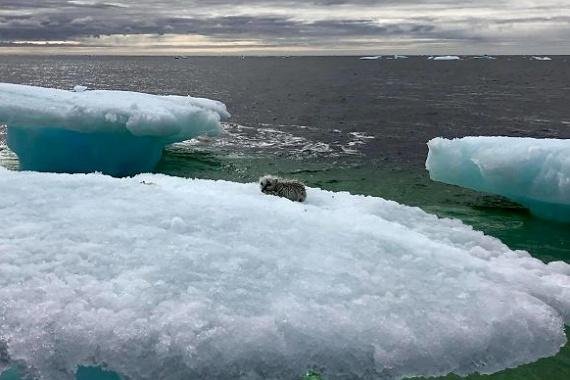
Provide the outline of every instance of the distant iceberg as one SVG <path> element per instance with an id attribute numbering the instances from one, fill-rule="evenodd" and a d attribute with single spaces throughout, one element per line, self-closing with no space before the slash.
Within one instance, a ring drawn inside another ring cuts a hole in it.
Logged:
<path id="1" fill-rule="evenodd" d="M 222 181 L 194 180 L 148 174 L 119 179 L 97 174 L 77 175 L 9 171 L 0 167 L 0 368 L 18 362 L 43 379 L 71 380 L 77 365 L 101 364 L 129 379 L 299 379 L 307 369 L 321 368 L 328 379 L 398 379 L 414 375 L 435 376 L 452 372 L 462 375 L 473 372 L 490 373 L 556 354 L 565 342 L 564 323 L 570 323 L 570 266 L 562 262 L 545 264 L 522 251 L 512 251 L 501 242 L 455 220 L 441 219 L 420 210 L 377 198 L 309 189 L 306 203 L 300 204 L 261 194 L 256 183 L 242 184 Z"/>
<path id="2" fill-rule="evenodd" d="M 407 59 L 410 57 L 403 55 L 394 55 L 392 56 L 386 57 L 386 60 L 398 60 Z"/>
<path id="3" fill-rule="evenodd" d="M 365 57 L 361 57 L 358 59 L 363 60 L 378 60 L 382 58 L 382 56 L 363 56 Z"/>
<path id="4" fill-rule="evenodd" d="M 473 59 L 486 60 L 496 60 L 496 57 L 491 56 L 484 54 L 486 55 L 481 56 L 477 56 L 473 57 Z"/>
<path id="5" fill-rule="evenodd" d="M 428 142 L 429 151 L 426 166 L 433 180 L 461 186 L 480 191 L 502 195 L 527 207 L 534 215 L 549 219 L 570 222 L 570 140 L 503 137 L 466 137 L 452 140 L 436 138 Z"/>
<path id="6" fill-rule="evenodd" d="M 430 59 L 436 61 L 449 61 L 460 60 L 462 59 L 458 56 L 436 56 Z M 427 58 L 429 59 L 431 58 Z"/>
<path id="7" fill-rule="evenodd" d="M 8 126 L 8 145 L 18 156 L 22 170 L 61 172 L 90 172 L 97 171 L 117 176 L 131 175 L 152 170 L 161 157 L 163 147 L 168 144 L 192 138 L 204 134 L 217 134 L 220 128 L 220 120 L 229 116 L 224 104 L 208 99 L 179 96 L 160 96 L 134 92 L 100 90 L 91 92 L 84 86 L 75 86 L 73 91 L 0 83 L 0 121 Z"/>
<path id="8" fill-rule="evenodd" d="M 532 56 L 531 58 L 532 60 L 543 61 L 552 61 L 552 58 L 551 58 L 547 56 L 542 57 L 540 56 Z"/>

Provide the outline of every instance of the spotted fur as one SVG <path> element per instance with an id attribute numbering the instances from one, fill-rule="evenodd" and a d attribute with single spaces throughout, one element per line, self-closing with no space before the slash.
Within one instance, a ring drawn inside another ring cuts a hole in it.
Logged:
<path id="1" fill-rule="evenodd" d="M 306 190 L 304 184 L 296 180 L 283 179 L 281 178 L 267 175 L 259 179 L 261 191 L 266 194 L 273 195 L 286 198 L 292 201 L 301 202 L 305 201 L 306 197 Z"/>

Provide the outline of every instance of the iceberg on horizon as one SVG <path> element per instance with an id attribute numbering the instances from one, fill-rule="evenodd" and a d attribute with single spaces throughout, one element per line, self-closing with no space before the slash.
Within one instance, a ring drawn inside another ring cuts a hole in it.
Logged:
<path id="1" fill-rule="evenodd" d="M 230 117 L 224 104 L 213 100 L 180 96 L 162 96 L 127 91 L 89 90 L 84 86 L 75 86 L 72 91 L 4 83 L 0 83 L 0 122 L 7 125 L 7 144 L 18 156 L 22 170 L 77 173 L 84 173 L 97 171 L 116 176 L 131 175 L 152 170 L 161 157 L 163 147 L 168 144 L 185 140 L 205 134 L 217 134 L 220 129 L 220 119 Z"/>
<path id="2" fill-rule="evenodd" d="M 460 60 L 462 59 L 458 56 L 436 56 L 432 58 L 431 59 L 431 60 L 438 61 L 451 61 Z M 429 57 L 428 59 L 430 59 Z"/>
<path id="3" fill-rule="evenodd" d="M 363 60 L 378 60 L 382 58 L 382 56 L 363 56 L 365 57 L 361 57 L 358 59 Z"/>
<path id="4" fill-rule="evenodd" d="M 405 376 L 490 373 L 556 354 L 566 341 L 564 324 L 570 322 L 570 266 L 560 261 L 547 264 L 455 220 L 440 219 L 421 210 L 381 199 L 309 188 L 306 204 L 261 194 L 257 185 L 146 174 L 124 179 L 96 174 L 57 174 L 0 170 L 0 368 L 18 363 L 45 380 L 71 380 L 78 365 L 102 365 L 128 379 L 294 379 L 316 367 L 326 379 L 399 379 Z"/>
<path id="5" fill-rule="evenodd" d="M 425 166 L 432 180 L 460 186 L 479 191 L 501 195 L 525 206 L 536 216 L 557 221 L 570 222 L 570 140 L 509 137 L 467 137 L 453 140 L 435 138 L 428 142 L 429 151 Z"/>
<path id="6" fill-rule="evenodd" d="M 531 58 L 532 60 L 541 61 L 552 61 L 552 58 L 551 58 L 547 56 L 541 57 L 543 56 L 532 56 Z"/>
<path id="7" fill-rule="evenodd" d="M 484 54 L 486 55 L 478 56 L 474 56 L 473 59 L 484 60 L 496 60 L 496 57 L 488 55 Z"/>

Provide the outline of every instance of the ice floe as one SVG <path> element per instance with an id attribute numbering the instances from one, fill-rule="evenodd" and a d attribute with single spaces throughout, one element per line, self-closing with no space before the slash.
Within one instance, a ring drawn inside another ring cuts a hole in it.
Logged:
<path id="1" fill-rule="evenodd" d="M 430 58 L 435 61 L 449 61 L 460 60 L 462 59 L 458 56 L 437 56 Z M 428 59 L 430 59 L 429 57 Z"/>
<path id="2" fill-rule="evenodd" d="M 382 199 L 309 189 L 305 205 L 261 194 L 256 184 L 195 180 L 148 174 L 119 179 L 97 174 L 58 174 L 9 171 L 0 167 L 0 356 L 4 367 L 17 362 L 34 375 L 49 380 L 71 380 L 77 365 L 100 364 L 130 379 L 206 378 L 211 379 L 297 379 L 308 369 L 317 368 L 326 379 L 393 378 L 416 375 L 464 374 L 476 371 L 488 373 L 554 355 L 565 342 L 564 323 L 570 320 L 570 266 L 561 262 L 545 264 L 524 252 L 510 250 L 506 245 L 455 220 L 440 219 L 425 212 Z"/>
<path id="3" fill-rule="evenodd" d="M 410 57 L 403 55 L 392 55 L 394 56 L 389 56 L 384 59 L 388 60 L 398 60 L 407 59 Z"/>
<path id="4" fill-rule="evenodd" d="M 540 56 L 532 56 L 531 58 L 532 60 L 541 61 L 552 61 L 552 58 L 551 58 L 547 56 L 542 57 Z"/>
<path id="5" fill-rule="evenodd" d="M 525 206 L 538 216 L 555 220 L 570 222 L 570 140 L 508 137 L 466 137 L 452 140 L 440 138 L 433 139 L 428 143 L 429 151 L 426 166 L 432 179 L 481 191 L 502 195 Z"/>
<path id="6" fill-rule="evenodd" d="M 163 147 L 167 144 L 206 134 L 215 134 L 219 132 L 221 119 L 229 116 L 224 104 L 208 99 L 179 96 L 161 96 L 134 92 L 99 90 L 88 91 L 84 86 L 76 86 L 73 91 L 0 83 L 0 122 L 8 125 L 8 145 L 18 155 L 22 169 L 29 170 L 61 172 L 87 172 L 98 171 L 114 175 L 128 175 L 152 170 L 160 158 Z"/>
<path id="7" fill-rule="evenodd" d="M 358 59 L 363 60 L 378 60 L 382 58 L 382 56 L 363 56 L 365 57 L 361 57 Z"/>

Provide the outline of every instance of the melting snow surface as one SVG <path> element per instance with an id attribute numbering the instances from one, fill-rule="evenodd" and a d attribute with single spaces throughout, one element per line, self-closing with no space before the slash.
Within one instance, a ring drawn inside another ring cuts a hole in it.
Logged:
<path id="1" fill-rule="evenodd" d="M 466 374 L 475 371 L 489 373 L 555 354 L 565 342 L 564 323 L 570 320 L 570 266 L 561 262 L 546 264 L 521 251 L 512 251 L 498 240 L 486 236 L 455 220 L 440 219 L 425 212 L 382 199 L 309 189 L 307 203 L 301 204 L 259 193 L 258 185 L 147 175 L 118 179 L 97 174 L 51 174 L 9 171 L 0 167 L 0 355 L 4 366 L 17 362 L 26 366 L 33 375 L 52 380 L 71 379 L 78 364 L 100 364 L 132 379 L 228 378 L 269 379 L 297 378 L 309 368 L 317 368 L 327 379 L 398 378 L 408 375 Z"/>
<path id="2" fill-rule="evenodd" d="M 459 139 L 451 139 L 435 138 L 428 143 L 429 150 L 426 166 L 432 179 L 438 181 L 505 196 L 529 208 L 534 214 L 549 219 L 570 222 L 570 140 L 556 139 L 543 139 L 508 137 L 466 137 Z"/>

